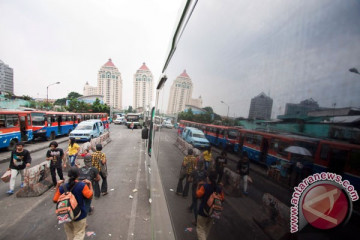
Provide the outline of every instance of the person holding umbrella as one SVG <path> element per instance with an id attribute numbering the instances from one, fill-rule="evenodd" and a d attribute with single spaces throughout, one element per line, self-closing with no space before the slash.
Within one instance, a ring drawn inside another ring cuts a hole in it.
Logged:
<path id="1" fill-rule="evenodd" d="M 291 146 L 287 148 L 286 147 L 285 151 L 291 153 L 291 165 L 289 169 L 289 176 L 290 174 L 289 183 L 290 187 L 294 187 L 305 177 L 304 174 L 304 169 L 305 165 L 308 166 L 307 161 L 305 161 L 305 157 L 308 156 L 312 156 L 312 155 L 309 150 L 303 147 L 297 146 Z"/>

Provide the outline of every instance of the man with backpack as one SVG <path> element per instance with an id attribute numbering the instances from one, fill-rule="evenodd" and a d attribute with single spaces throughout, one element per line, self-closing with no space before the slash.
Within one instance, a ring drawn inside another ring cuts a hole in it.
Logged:
<path id="1" fill-rule="evenodd" d="M 91 155 L 86 155 L 84 158 L 84 165 L 86 165 L 79 169 L 80 174 L 79 175 L 79 181 L 90 180 L 94 189 L 94 192 L 98 192 L 99 196 L 100 194 L 100 190 L 98 182 L 100 179 L 100 177 L 98 169 L 94 167 L 92 167 L 92 160 Z M 91 215 L 93 214 L 94 208 L 95 207 L 91 206 L 92 199 L 88 199 L 86 198 L 84 199 L 85 205 L 86 210 L 90 216 Z"/>
<path id="2" fill-rule="evenodd" d="M 193 179 L 192 186 L 192 203 L 190 207 L 189 206 L 189 211 L 191 211 L 194 213 L 195 221 L 191 222 L 194 223 L 192 224 L 196 226 L 197 221 L 198 209 L 198 200 L 196 195 L 196 191 L 197 191 L 199 185 L 203 185 L 205 183 L 207 176 L 207 172 L 204 168 L 204 161 L 202 160 L 198 160 L 197 162 L 197 166 L 196 170 L 193 171 L 191 175 Z"/>
<path id="3" fill-rule="evenodd" d="M 203 185 L 199 185 L 196 193 L 197 197 L 201 199 L 201 202 L 199 208 L 197 219 L 197 228 L 196 228 L 198 240 L 206 240 L 210 230 L 213 222 L 213 218 L 219 218 L 222 210 L 222 203 L 224 200 L 224 195 L 221 184 L 216 184 L 217 177 L 217 173 L 212 171 L 208 177 L 208 183 Z"/>
<path id="4" fill-rule="evenodd" d="M 78 181 L 79 173 L 79 169 L 76 167 L 72 167 L 68 172 L 68 176 L 69 178 L 68 183 L 64 184 L 64 180 L 59 180 L 57 184 L 56 189 L 57 189 L 53 198 L 53 202 L 57 204 L 56 208 L 56 212 L 58 217 L 59 223 L 65 223 L 64 228 L 68 239 L 84 239 L 85 235 L 86 221 L 87 212 L 85 206 L 84 199 L 92 199 L 93 193 L 91 181 L 85 180 L 82 182 Z"/>

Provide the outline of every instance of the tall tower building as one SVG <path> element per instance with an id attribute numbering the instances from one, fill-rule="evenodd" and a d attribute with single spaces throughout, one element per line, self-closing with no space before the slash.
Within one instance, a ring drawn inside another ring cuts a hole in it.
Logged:
<path id="1" fill-rule="evenodd" d="M 104 103 L 116 109 L 122 109 L 122 83 L 121 74 L 117 68 L 113 63 L 110 58 L 101 68 L 98 73 L 98 87 L 97 87 L 99 95 L 103 95 Z"/>
<path id="2" fill-rule="evenodd" d="M 83 90 L 83 95 L 86 96 L 92 95 L 96 95 L 98 94 L 98 90 L 97 87 L 90 86 L 88 82 L 86 82 L 86 83 Z"/>
<path id="3" fill-rule="evenodd" d="M 143 65 L 138 69 L 134 75 L 133 86 L 134 91 L 133 92 L 134 96 L 133 97 L 133 108 L 138 109 L 136 108 L 142 107 L 145 109 L 148 105 L 150 108 L 153 97 L 153 76 L 151 72 L 148 68 L 144 62 Z"/>
<path id="4" fill-rule="evenodd" d="M 271 118 L 271 114 L 273 102 L 273 100 L 264 93 L 262 92 L 257 96 L 251 99 L 251 103 L 249 113 L 249 119 L 257 119 L 268 120 Z"/>
<path id="5" fill-rule="evenodd" d="M 13 94 L 14 93 L 13 74 L 13 69 L 11 68 L 2 61 L 0 59 L 0 91 L 3 92 L 8 92 Z"/>
<path id="6" fill-rule="evenodd" d="M 185 109 L 185 105 L 189 103 L 191 99 L 193 87 L 192 81 L 186 72 L 186 71 L 185 69 L 184 71 L 181 75 L 176 78 L 172 85 L 170 90 L 169 103 L 167 111 L 167 114 L 173 114 L 181 112 Z"/>

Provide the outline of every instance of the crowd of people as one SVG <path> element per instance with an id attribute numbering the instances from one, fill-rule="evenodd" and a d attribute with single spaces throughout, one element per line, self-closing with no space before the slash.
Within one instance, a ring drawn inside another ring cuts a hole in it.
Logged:
<path id="1" fill-rule="evenodd" d="M 224 201 L 223 180 L 224 169 L 227 164 L 228 160 L 226 151 L 222 151 L 214 160 L 211 146 L 199 155 L 195 155 L 193 149 L 188 149 L 188 151 L 182 162 L 176 192 L 177 195 L 187 198 L 191 184 L 191 203 L 188 208 L 189 212 L 194 213 L 194 219 L 191 223 L 196 226 L 196 232 L 199 240 L 206 240 L 213 223 L 214 215 L 210 213 L 212 208 L 214 208 L 213 195 L 214 193 L 220 201 Z M 237 165 L 237 172 L 243 183 L 243 192 L 246 196 L 248 194 L 247 189 L 249 170 L 249 159 L 245 153 Z M 215 218 L 219 218 L 218 214 Z"/>
<path id="2" fill-rule="evenodd" d="M 55 193 L 53 199 L 56 204 L 59 198 L 67 189 L 74 195 L 82 213 L 73 221 L 65 223 L 64 228 L 68 239 L 83 239 L 85 235 L 86 221 L 86 216 L 94 213 L 94 208 L 91 204 L 93 196 L 97 198 L 108 194 L 107 177 L 107 168 L 106 155 L 102 151 L 102 144 L 97 144 L 94 150 L 90 144 L 86 145 L 82 153 L 80 153 L 80 146 L 76 143 L 74 138 L 70 138 L 68 144 L 66 151 L 59 147 L 57 142 L 53 141 L 49 144 L 49 148 L 45 155 L 49 165 L 52 181 Z M 9 168 L 11 174 L 8 194 L 12 195 L 14 191 L 16 177 L 19 173 L 21 176 L 21 182 L 20 187 L 24 188 L 24 169 L 31 167 L 31 156 L 29 151 L 24 148 L 24 143 L 19 142 L 11 153 Z M 69 179 L 66 183 L 63 174 L 63 167 L 65 168 L 68 164 L 70 168 L 67 173 Z M 84 166 L 81 167 L 77 159 L 78 155 L 84 158 Z M 102 179 L 101 188 L 99 183 Z"/>

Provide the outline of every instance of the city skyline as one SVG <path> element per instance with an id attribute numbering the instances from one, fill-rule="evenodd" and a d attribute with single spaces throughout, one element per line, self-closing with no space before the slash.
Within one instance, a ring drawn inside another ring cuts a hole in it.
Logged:
<path id="1" fill-rule="evenodd" d="M 49 98 L 55 99 L 66 97 L 68 93 L 74 91 L 82 94 L 85 81 L 91 85 L 96 86 L 98 68 L 103 65 L 105 59 L 112 58 L 122 75 L 124 89 L 132 88 L 133 73 L 138 69 L 139 63 L 145 62 L 151 67 L 156 85 L 159 79 L 170 41 L 170 37 L 173 33 L 176 20 L 179 16 L 179 8 L 184 3 L 180 0 L 170 1 L 162 0 L 116 1 L 110 0 L 105 2 L 89 1 L 82 0 L 76 1 L 47 2 L 36 0 L 30 2 L 22 0 L 0 2 L 0 21 L 4 23 L 1 31 L 4 33 L 0 41 L 0 55 L 2 60 L 14 69 L 14 88 L 16 95 L 28 95 L 35 98 L 46 98 L 46 87 L 50 84 L 60 81 L 60 84 L 49 88 Z M 122 106 L 132 105 L 132 93 L 124 92 Z"/>

